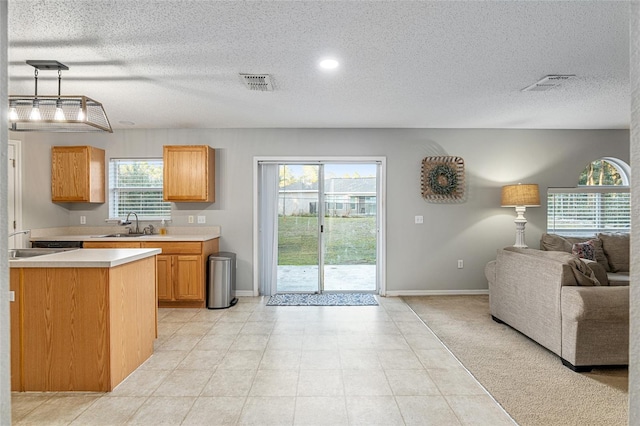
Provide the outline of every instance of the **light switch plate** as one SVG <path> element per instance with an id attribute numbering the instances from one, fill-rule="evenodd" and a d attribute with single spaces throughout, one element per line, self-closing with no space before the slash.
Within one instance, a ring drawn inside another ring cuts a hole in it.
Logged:
<path id="1" fill-rule="evenodd" d="M 188 218 L 188 223 L 192 224 L 193 222 L 194 224 L 194 217 L 193 215 L 189 215 Z"/>
<path id="2" fill-rule="evenodd" d="M 86 216 L 82 215 L 81 217 L 80 215 L 80 224 L 86 224 Z"/>
<path id="3" fill-rule="evenodd" d="M 206 223 L 206 217 L 204 216 L 199 216 L 201 215 L 197 216 L 197 222 L 198 224 L 202 224 Z"/>
<path id="4" fill-rule="evenodd" d="M 423 224 L 423 217 L 422 215 L 419 215 L 415 216 L 415 224 Z"/>

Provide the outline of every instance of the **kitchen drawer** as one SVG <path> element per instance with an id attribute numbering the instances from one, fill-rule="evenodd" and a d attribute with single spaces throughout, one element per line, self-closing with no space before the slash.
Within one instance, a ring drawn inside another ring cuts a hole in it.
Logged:
<path id="1" fill-rule="evenodd" d="M 122 241 L 124 242 L 94 241 L 85 241 L 82 248 L 141 248 L 141 242 L 128 242 Z"/>
<path id="2" fill-rule="evenodd" d="M 162 254 L 202 254 L 202 242 L 152 242 L 146 241 L 148 242 L 141 242 L 143 248 L 158 248 L 162 249 Z"/>

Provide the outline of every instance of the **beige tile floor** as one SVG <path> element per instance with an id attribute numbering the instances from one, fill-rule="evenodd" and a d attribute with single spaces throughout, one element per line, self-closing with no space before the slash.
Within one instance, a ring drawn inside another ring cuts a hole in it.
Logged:
<path id="1" fill-rule="evenodd" d="M 159 310 L 159 334 L 154 355 L 111 393 L 12 393 L 12 424 L 21 425 L 333 425 L 515 425 L 512 420 L 448 351 L 400 298 L 380 298 L 380 307 L 265 307 L 265 298 L 242 298 L 235 307 L 227 310 L 163 309 Z"/>

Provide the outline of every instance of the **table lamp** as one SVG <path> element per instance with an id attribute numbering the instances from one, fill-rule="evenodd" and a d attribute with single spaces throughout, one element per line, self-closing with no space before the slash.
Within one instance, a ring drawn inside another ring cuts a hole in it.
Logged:
<path id="1" fill-rule="evenodd" d="M 519 184 L 515 185 L 507 185 L 502 187 L 501 198 L 501 207 L 515 207 L 517 216 L 515 220 L 516 228 L 516 239 L 514 247 L 527 248 L 525 241 L 525 225 L 527 221 L 524 216 L 527 207 L 540 207 L 539 189 L 537 184 Z"/>

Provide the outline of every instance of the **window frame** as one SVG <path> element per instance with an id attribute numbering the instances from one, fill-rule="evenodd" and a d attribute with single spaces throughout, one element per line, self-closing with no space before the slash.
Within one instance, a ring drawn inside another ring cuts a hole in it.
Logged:
<path id="1" fill-rule="evenodd" d="M 590 162 L 578 175 L 577 186 L 573 188 L 547 188 L 547 221 L 546 228 L 548 233 L 554 233 L 569 236 L 591 236 L 605 232 L 611 232 L 630 233 L 631 223 L 631 202 L 630 185 L 631 167 L 624 161 L 614 157 L 601 157 Z M 580 183 L 582 175 L 589 166 L 598 161 L 603 161 L 608 163 L 616 169 L 620 176 L 620 185 L 589 185 Z M 590 211 L 586 208 L 590 202 L 595 206 L 591 211 L 591 215 L 585 218 L 583 228 L 572 227 L 567 225 L 558 227 L 557 222 L 570 221 L 572 213 L 576 224 L 580 221 L 579 214 Z M 574 209 L 566 208 L 565 216 L 556 221 L 558 204 L 555 200 L 559 193 L 567 196 L 566 203 L 574 203 Z M 582 194 L 587 196 L 584 210 L 580 210 L 580 206 L 576 207 L 577 201 L 569 199 L 572 194 Z M 620 194 L 621 193 L 627 194 L 627 204 L 617 202 L 615 198 L 607 200 L 606 195 L 611 194 Z M 628 218 L 621 215 L 610 216 L 610 212 L 616 209 L 615 213 L 623 212 L 621 206 L 628 211 Z M 589 200 L 588 195 L 594 195 Z M 602 220 L 605 216 L 608 220 Z M 590 223 L 594 225 L 588 227 Z"/>
<path id="2" fill-rule="evenodd" d="M 117 200 L 121 193 L 131 192 L 142 193 L 147 192 L 160 193 L 160 198 L 161 214 L 145 214 L 145 210 L 137 209 L 133 207 L 129 211 L 136 213 L 140 221 L 171 221 L 171 202 L 164 201 L 163 192 L 163 179 L 160 180 L 160 186 L 141 186 L 137 187 L 133 186 L 116 187 L 117 177 L 117 166 L 123 162 L 146 163 L 155 163 L 156 167 L 159 163 L 161 175 L 163 171 L 164 162 L 162 157 L 115 157 L 109 159 L 108 170 L 109 170 L 108 189 L 108 197 L 109 221 L 125 219 L 126 215 L 117 215 Z M 157 197 L 153 200 L 157 203 Z"/>

